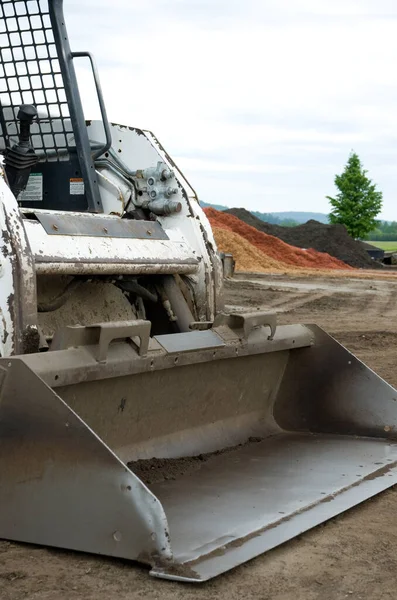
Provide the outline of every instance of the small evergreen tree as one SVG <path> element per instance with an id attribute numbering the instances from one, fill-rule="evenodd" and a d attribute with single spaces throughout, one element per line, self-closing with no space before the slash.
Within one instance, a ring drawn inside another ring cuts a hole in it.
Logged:
<path id="1" fill-rule="evenodd" d="M 329 196 L 326 197 L 330 202 L 332 209 L 329 216 L 329 221 L 334 224 L 338 223 L 344 225 L 351 236 L 355 238 L 365 238 L 367 234 L 376 228 L 377 224 L 376 218 L 382 207 L 382 192 L 378 191 L 375 184 L 367 177 L 367 171 L 363 169 L 361 162 L 357 154 L 352 152 L 349 157 L 348 161 L 342 174 L 335 177 L 335 185 L 339 191 L 334 198 Z"/>

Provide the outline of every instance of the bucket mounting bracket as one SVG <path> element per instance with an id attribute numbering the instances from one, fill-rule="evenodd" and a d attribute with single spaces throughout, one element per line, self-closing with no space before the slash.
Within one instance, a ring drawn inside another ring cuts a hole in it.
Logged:
<path id="1" fill-rule="evenodd" d="M 95 346 L 94 354 L 97 362 L 106 362 L 108 350 L 110 343 L 115 340 L 119 340 L 139 338 L 140 342 L 138 354 L 142 357 L 147 355 L 149 344 L 151 325 L 151 321 L 137 320 L 131 321 L 102 323 L 86 326 L 77 325 L 64 327 L 55 333 L 51 347 L 51 351 L 56 350 L 63 350 L 71 347 L 86 346 Z"/>

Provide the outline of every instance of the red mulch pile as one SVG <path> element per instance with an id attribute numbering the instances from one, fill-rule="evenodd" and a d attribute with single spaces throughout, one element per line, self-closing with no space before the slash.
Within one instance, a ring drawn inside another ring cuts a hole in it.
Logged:
<path id="1" fill-rule="evenodd" d="M 205 208 L 205 212 L 210 222 L 212 227 L 226 229 L 239 234 L 259 250 L 268 256 L 287 265 L 303 268 L 322 269 L 354 270 L 349 265 L 327 254 L 311 249 L 305 250 L 289 245 L 278 238 L 259 231 L 255 228 L 245 223 L 238 218 L 227 213 L 218 211 L 212 208 Z"/>

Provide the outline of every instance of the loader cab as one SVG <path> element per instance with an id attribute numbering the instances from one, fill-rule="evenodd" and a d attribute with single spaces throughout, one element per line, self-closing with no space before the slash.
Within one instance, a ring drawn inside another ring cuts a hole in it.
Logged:
<path id="1" fill-rule="evenodd" d="M 0 75 L 2 82 L 0 89 L 0 152 L 4 155 L 5 169 L 9 180 L 25 179 L 25 189 L 11 186 L 22 208 L 28 208 L 100 213 L 103 209 L 95 170 L 94 161 L 111 147 L 111 135 L 96 68 L 91 54 L 87 52 L 71 52 L 63 15 L 62 0 L 38 0 L 34 2 L 15 2 L 11 0 L 3 0 L 0 9 L 2 24 L 0 35 L 1 58 Z M 89 141 L 74 65 L 75 60 L 81 58 L 89 59 L 91 65 L 102 116 L 105 142 L 101 144 Z M 21 140 L 21 128 L 25 127 L 24 112 L 26 106 L 36 110 L 36 115 L 30 121 L 29 139 L 30 151 L 26 152 L 26 140 Z"/>

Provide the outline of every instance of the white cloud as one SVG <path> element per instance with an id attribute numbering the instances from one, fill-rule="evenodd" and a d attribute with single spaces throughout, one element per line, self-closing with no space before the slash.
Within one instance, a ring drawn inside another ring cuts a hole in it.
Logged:
<path id="1" fill-rule="evenodd" d="M 358 152 L 370 174 L 384 192 L 384 215 L 397 218 L 394 196 L 397 182 L 397 157 L 394 149 L 397 127 L 395 65 L 397 61 L 397 3 L 393 0 L 294 0 L 172 0 L 99 0 L 65 1 L 65 11 L 73 49 L 91 49 L 97 57 L 110 120 L 152 129 L 172 154 L 180 157 L 202 199 L 218 203 L 243 204 L 255 210 L 329 210 L 325 195 L 332 194 L 335 171 L 341 170 L 352 147 Z M 86 69 L 80 68 L 87 117 L 97 113 Z M 248 186 L 251 192 L 243 196 L 241 190 Z M 247 181 L 248 176 L 255 172 L 255 181 Z"/>

